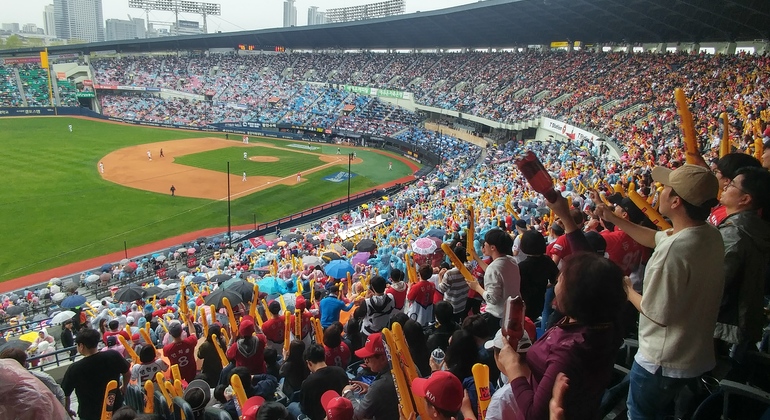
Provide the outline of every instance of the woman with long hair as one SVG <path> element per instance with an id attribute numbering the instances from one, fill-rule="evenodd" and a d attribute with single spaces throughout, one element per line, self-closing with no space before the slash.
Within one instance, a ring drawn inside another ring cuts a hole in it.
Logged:
<path id="1" fill-rule="evenodd" d="M 209 386 L 213 388 L 218 384 L 220 375 L 223 369 L 221 359 L 215 346 L 219 346 L 223 352 L 227 349 L 226 344 L 222 337 L 221 326 L 215 323 L 209 326 L 208 332 L 208 336 L 204 342 L 200 345 L 197 351 L 197 357 L 202 360 L 202 371 Z M 216 342 L 212 339 L 214 335 L 218 336 Z"/>
<path id="2" fill-rule="evenodd" d="M 309 376 L 310 372 L 303 358 L 303 354 L 305 350 L 305 345 L 303 341 L 299 340 L 293 340 L 290 344 L 288 353 L 284 352 L 284 361 L 280 368 L 279 375 L 284 378 L 283 389 L 284 394 L 290 397 L 295 392 L 300 390 L 302 382 Z"/>

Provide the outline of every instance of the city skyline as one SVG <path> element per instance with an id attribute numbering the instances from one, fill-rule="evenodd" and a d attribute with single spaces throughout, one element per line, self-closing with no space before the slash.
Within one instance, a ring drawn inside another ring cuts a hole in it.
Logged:
<path id="1" fill-rule="evenodd" d="M 257 3 L 249 0 L 205 0 L 222 5 L 222 16 L 208 16 L 208 29 L 211 34 L 218 31 L 229 32 L 283 27 L 284 0 L 269 0 Z M 23 2 L 15 2 L 5 8 L 0 23 L 18 23 L 20 27 L 30 23 L 34 24 L 39 28 L 45 28 L 44 11 L 46 5 L 53 4 L 54 0 L 27 0 Z M 297 14 L 297 26 L 308 25 L 306 12 L 312 5 L 322 12 L 332 8 L 348 7 L 379 2 L 379 0 L 296 0 Z M 110 0 L 103 2 L 103 20 L 116 19 L 127 20 L 129 14 L 132 18 L 149 19 L 143 10 L 128 8 L 128 0 Z M 406 0 L 406 14 L 418 11 L 427 11 L 447 8 L 465 4 L 475 3 L 479 0 L 451 0 L 433 1 Z M 173 22 L 174 14 L 170 12 L 150 11 L 149 21 Z M 202 22 L 202 17 L 198 15 L 180 13 L 180 19 Z M 106 22 L 101 22 L 102 27 Z"/>

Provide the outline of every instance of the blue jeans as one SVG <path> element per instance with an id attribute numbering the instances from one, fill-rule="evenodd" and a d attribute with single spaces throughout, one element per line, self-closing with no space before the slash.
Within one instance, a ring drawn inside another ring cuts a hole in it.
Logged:
<path id="1" fill-rule="evenodd" d="M 663 419 L 670 404 L 684 387 L 696 380 L 696 378 L 670 378 L 662 375 L 662 368 L 658 369 L 655 374 L 651 374 L 636 362 L 634 362 L 630 374 L 630 383 L 627 401 L 628 415 L 629 420 Z"/>

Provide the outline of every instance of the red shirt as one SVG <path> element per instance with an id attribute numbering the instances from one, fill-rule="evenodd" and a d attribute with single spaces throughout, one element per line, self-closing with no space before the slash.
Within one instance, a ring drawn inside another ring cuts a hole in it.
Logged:
<path id="1" fill-rule="evenodd" d="M 267 344 L 267 340 L 264 334 L 255 334 L 258 341 L 256 351 L 249 355 L 244 355 L 238 348 L 238 341 L 231 344 L 226 353 L 226 357 L 230 360 L 235 360 L 236 367 L 241 366 L 247 367 L 251 375 L 262 374 L 266 373 L 266 365 L 264 359 L 264 350 Z"/>
<path id="2" fill-rule="evenodd" d="M 427 280 L 421 280 L 417 283 L 412 285 L 409 289 L 407 295 L 407 299 L 412 302 L 414 302 L 424 307 L 432 306 L 435 289 L 435 285 Z"/>
<path id="3" fill-rule="evenodd" d="M 189 383 L 196 378 L 197 368 L 195 356 L 195 349 L 198 339 L 194 334 L 187 337 L 180 342 L 174 342 L 167 344 L 163 347 L 163 353 L 169 360 L 169 365 L 178 365 L 182 379 Z"/>
<path id="4" fill-rule="evenodd" d="M 713 208 L 707 220 L 709 224 L 715 226 L 719 226 L 721 223 L 727 216 L 727 211 L 726 207 L 720 204 Z"/>
<path id="5" fill-rule="evenodd" d="M 262 326 L 262 330 L 266 338 L 272 342 L 277 343 L 284 343 L 284 331 L 285 327 L 284 322 L 284 316 L 278 316 L 278 317 L 270 319 L 264 322 Z"/>
<path id="6" fill-rule="evenodd" d="M 290 328 L 295 337 L 302 338 L 306 337 L 313 329 L 311 322 L 312 315 L 308 312 L 303 312 L 302 314 L 301 335 L 298 335 L 296 331 L 296 323 L 295 316 L 292 317 Z"/>
<path id="7" fill-rule="evenodd" d="M 165 306 L 155 311 L 151 314 L 155 317 L 161 317 L 165 314 L 171 312 L 171 313 L 175 312 L 175 309 L 171 306 Z"/>
<path id="8" fill-rule="evenodd" d="M 550 246 L 550 251 L 547 250 L 547 254 L 550 258 L 554 255 L 558 256 L 562 259 L 571 254 L 571 249 L 567 240 L 567 235 L 560 235 Z"/>
<path id="9" fill-rule="evenodd" d="M 115 336 L 119 335 L 123 336 L 129 343 L 131 340 L 131 336 L 124 330 L 114 332 L 110 331 L 106 331 L 103 336 L 103 340 L 106 345 L 107 341 L 107 338 L 111 336 Z"/>
<path id="10" fill-rule="evenodd" d="M 407 290 L 406 288 L 402 291 L 395 290 L 392 286 L 388 286 L 386 290 L 386 294 L 391 294 L 394 299 L 394 304 L 396 309 L 401 310 L 404 306 L 407 294 Z"/>
<path id="11" fill-rule="evenodd" d="M 634 240 L 628 234 L 617 228 L 614 232 L 605 230 L 600 233 L 606 242 L 606 251 L 610 260 L 616 263 L 622 270 L 625 275 L 629 275 L 638 268 L 641 263 L 646 257 L 648 253 L 646 248 Z"/>
<path id="12" fill-rule="evenodd" d="M 328 366 L 337 366 L 346 369 L 350 362 L 351 357 L 351 353 L 347 345 L 343 341 L 338 348 L 332 348 L 327 347 L 329 346 L 324 345 L 325 355 L 325 361 Z"/>

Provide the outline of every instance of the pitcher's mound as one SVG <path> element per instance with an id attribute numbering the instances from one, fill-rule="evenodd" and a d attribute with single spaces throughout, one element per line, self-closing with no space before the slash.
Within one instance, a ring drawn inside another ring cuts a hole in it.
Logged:
<path id="1" fill-rule="evenodd" d="M 278 162 L 279 158 L 278 157 L 270 156 L 253 156 L 248 158 L 250 161 L 267 163 L 265 162 Z"/>

